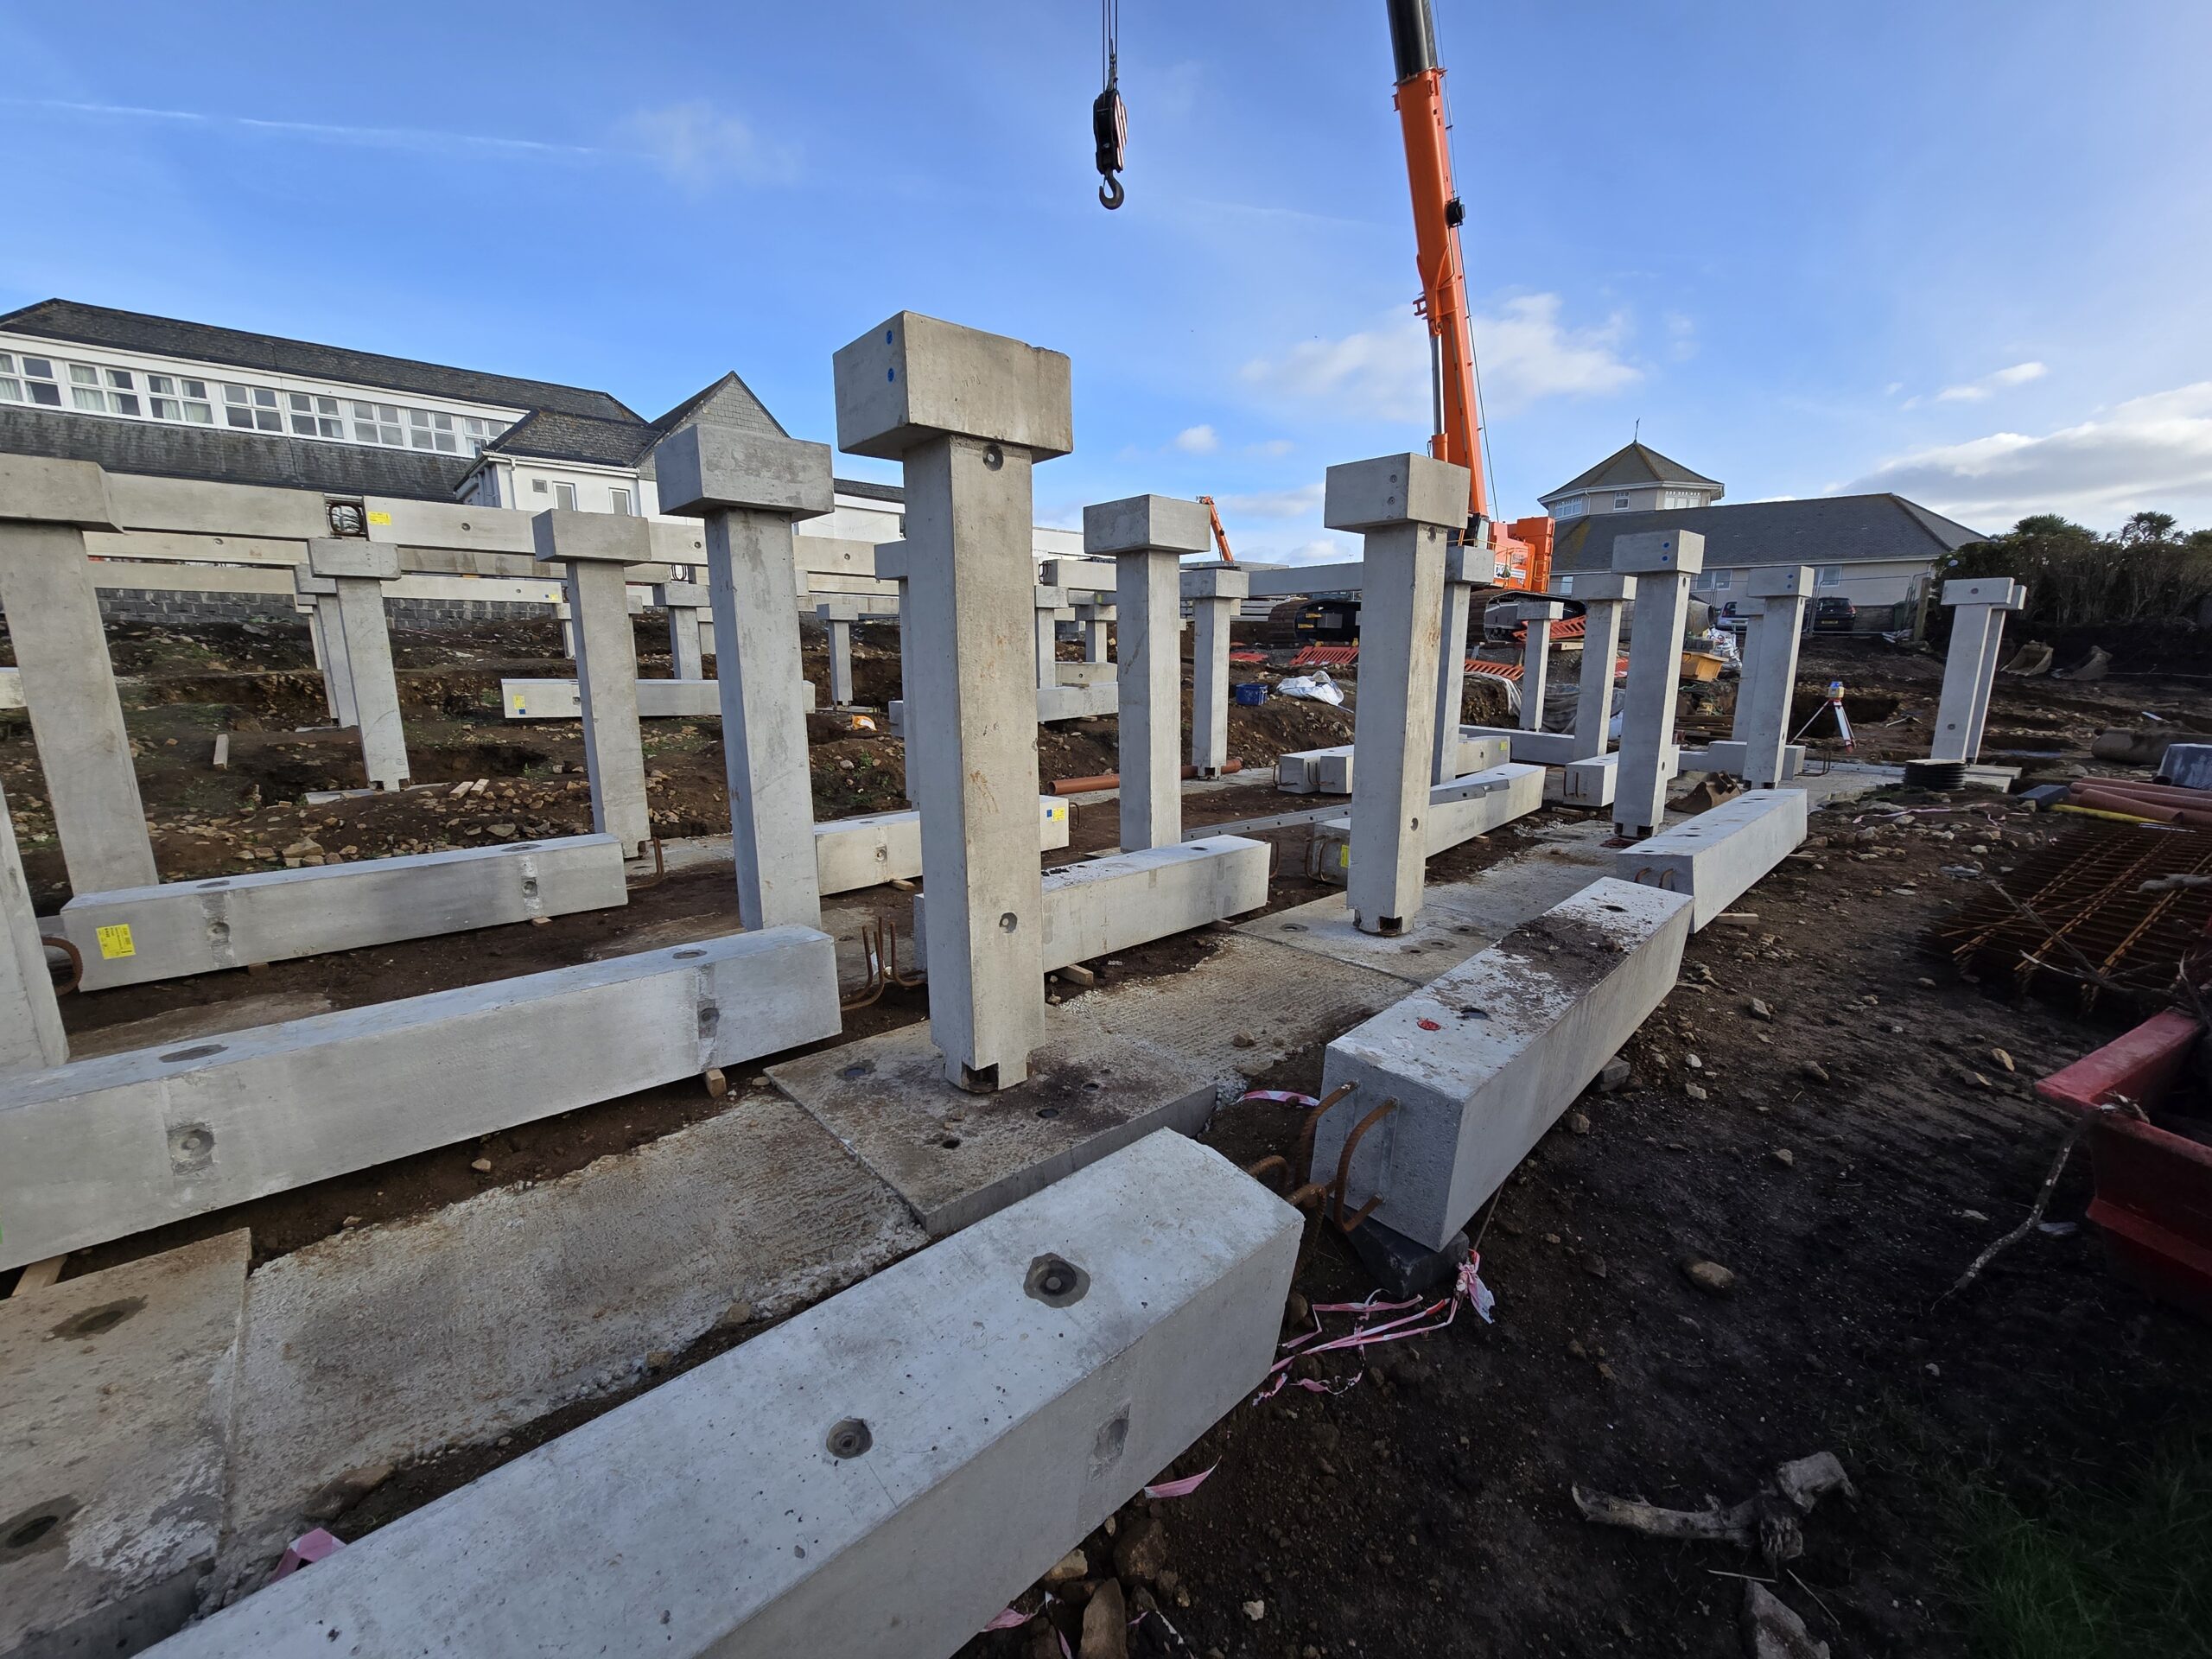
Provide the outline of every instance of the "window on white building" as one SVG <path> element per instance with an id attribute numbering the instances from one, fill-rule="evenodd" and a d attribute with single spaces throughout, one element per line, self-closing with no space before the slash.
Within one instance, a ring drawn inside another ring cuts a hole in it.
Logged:
<path id="1" fill-rule="evenodd" d="M 613 512 L 617 514 L 627 516 L 632 514 L 632 493 L 628 489 L 613 488 L 610 491 Z"/>
<path id="2" fill-rule="evenodd" d="M 288 394 L 291 430 L 296 435 L 342 439 L 345 434 L 337 397 L 296 391 Z"/>
<path id="3" fill-rule="evenodd" d="M 1570 575 L 1563 575 L 1554 578 L 1557 592 L 1563 595 L 1571 595 L 1573 588 L 1573 578 Z"/>
<path id="4" fill-rule="evenodd" d="M 16 375 L 16 365 L 12 353 L 0 353 L 0 401 L 20 403 L 24 401 L 22 382 Z"/>
<path id="5" fill-rule="evenodd" d="M 553 488 L 556 506 L 563 509 L 574 510 L 577 504 L 576 486 L 572 483 L 556 482 Z"/>
<path id="6" fill-rule="evenodd" d="M 354 439 L 359 442 L 397 447 L 404 442 L 401 410 L 397 406 L 356 401 L 352 405 Z"/>
<path id="7" fill-rule="evenodd" d="M 213 417 L 207 383 L 200 379 L 149 373 L 146 378 L 152 416 L 156 419 L 200 424 L 211 424 Z"/>
<path id="8" fill-rule="evenodd" d="M 1725 569 L 1708 572 L 1710 590 L 1717 592 L 1726 592 L 1732 587 L 1732 572 Z"/>
<path id="9" fill-rule="evenodd" d="M 1555 516 L 1562 518 L 1583 514 L 1586 510 L 1586 501 L 1582 497 L 1575 497 L 1560 503 L 1555 511 Z"/>
<path id="10" fill-rule="evenodd" d="M 1817 568 L 1816 586 L 1824 588 L 1840 586 L 1843 579 L 1842 567 L 1839 565 L 1824 565 Z"/>
<path id="11" fill-rule="evenodd" d="M 1616 493 L 1613 499 L 1613 509 L 1618 511 L 1629 509 L 1630 498 L 1626 493 Z"/>
<path id="12" fill-rule="evenodd" d="M 276 433 L 284 430 L 276 393 L 273 389 L 226 384 L 224 388 L 226 422 L 231 428 Z"/>
<path id="13" fill-rule="evenodd" d="M 27 356 L 21 359 L 21 368 L 29 400 L 35 404 L 59 407 L 62 401 L 53 362 L 48 359 Z"/>

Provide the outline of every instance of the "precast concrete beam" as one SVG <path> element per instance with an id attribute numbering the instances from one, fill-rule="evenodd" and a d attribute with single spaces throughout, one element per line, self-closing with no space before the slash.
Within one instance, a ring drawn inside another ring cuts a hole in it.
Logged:
<path id="1" fill-rule="evenodd" d="M 669 1656 L 820 1654 L 843 1659 L 896 1659 L 950 1653 L 1253 1389 L 1271 1363 L 1301 1232 L 1299 1214 L 1208 1148 L 1162 1131 L 1111 1154 L 381 1529 L 172 1638 L 163 1659 L 252 1654 L 269 1659 L 319 1659 L 339 1639 L 363 1654 L 464 1652 L 486 1659 L 651 1651 Z"/>
<path id="2" fill-rule="evenodd" d="M 816 823 L 814 836 L 819 889 L 825 895 L 864 888 L 895 880 L 912 880 L 923 874 L 922 835 L 918 811 L 910 809 Z M 1065 799 L 1039 797 L 1040 853 L 1065 849 L 1070 839 L 1070 805 Z"/>
<path id="3" fill-rule="evenodd" d="M 903 461 L 906 539 L 895 561 L 879 549 L 878 574 L 902 582 L 902 639 L 908 729 L 927 733 L 927 749 L 908 772 L 922 819 L 929 918 L 931 1034 L 955 1086 L 986 1092 L 1021 1082 L 1043 1035 L 1041 881 L 1026 802 L 1034 798 L 1038 737 L 1020 687 L 1040 685 L 1024 642 L 1034 623 L 1032 466 L 1073 447 L 1067 357 L 904 311 L 835 354 L 839 447 Z"/>
<path id="4" fill-rule="evenodd" d="M 82 989 L 92 991 L 626 905 L 623 853 L 612 836 L 590 836 L 250 874 L 75 896 L 60 912 L 60 928 L 83 958 Z"/>
<path id="5" fill-rule="evenodd" d="M 1351 813 L 1357 853 L 1346 887 L 1355 925 L 1362 931 L 1394 936 L 1412 924 L 1421 907 L 1427 853 L 1423 824 L 1430 789 L 1447 531 L 1465 528 L 1470 477 L 1466 468 L 1406 453 L 1329 467 L 1325 479 L 1324 515 L 1326 526 L 1363 534 L 1361 692 L 1355 715 L 1354 746 L 1358 760 Z"/>
<path id="6" fill-rule="evenodd" d="M 1590 808 L 1610 806 L 1615 798 L 1620 756 L 1617 753 L 1607 753 L 1571 761 L 1562 770 L 1560 801 L 1565 804 Z M 1662 781 L 1670 780 L 1688 766 L 1690 753 L 1670 747 L 1662 758 Z"/>
<path id="7" fill-rule="evenodd" d="M 1609 748 L 1614 683 L 1621 639 L 1623 607 L 1635 597 L 1635 576 L 1602 572 L 1577 575 L 1573 597 L 1585 604 L 1585 632 L 1580 669 L 1574 737 L 1582 759 L 1603 755 Z M 1605 804 L 1611 802 L 1610 785 Z"/>
<path id="8" fill-rule="evenodd" d="M 86 1059 L 11 1079 L 0 1102 L 0 1268 L 22 1264 L 826 1038 L 842 1028 L 832 941 L 813 930 L 779 927 L 226 1033 L 211 1039 Z"/>
<path id="9" fill-rule="evenodd" d="M 1604 877 L 1327 1046 L 1322 1092 L 1352 1084 L 1350 1094 L 1320 1119 L 1313 1149 L 1313 1168 L 1336 1169 L 1355 1127 L 1389 1101 L 1396 1103 L 1352 1148 L 1344 1200 L 1348 1210 L 1379 1198 L 1373 1219 L 1431 1249 L 1443 1249 L 1675 986 L 1690 926 L 1688 898 Z"/>
<path id="10" fill-rule="evenodd" d="M 586 760 L 595 833 L 613 835 L 626 857 L 636 857 L 652 838 L 640 730 L 635 644 L 623 566 L 646 562 L 652 547 L 646 519 L 558 508 L 537 513 L 532 520 L 538 560 L 565 566 L 564 584 L 574 622 Z"/>
<path id="11" fill-rule="evenodd" d="M 1211 540 L 1210 523 L 1204 505 L 1195 501 L 1147 495 L 1084 507 L 1085 554 L 1114 559 L 1116 573 L 1114 608 L 1119 618 L 1119 659 L 1116 666 L 1120 759 L 1119 842 L 1125 852 L 1175 846 L 1181 839 L 1179 741 L 1181 702 L 1179 559 L 1186 553 L 1205 551 Z"/>
<path id="12" fill-rule="evenodd" d="M 1801 789 L 1752 790 L 1614 855 L 1616 874 L 1624 880 L 1688 895 L 1694 899 L 1693 930 L 1701 930 L 1802 843 L 1807 831 L 1807 796 Z"/>
<path id="13" fill-rule="evenodd" d="M 785 925 L 815 925 L 820 918 L 804 709 L 798 690 L 805 682 L 796 612 L 798 592 L 794 524 L 831 511 L 834 490 L 829 446 L 717 425 L 696 425 L 678 430 L 655 449 L 656 465 L 671 468 L 676 486 L 675 512 L 704 517 L 707 563 L 717 641 L 717 681 L 741 919 L 748 929 Z M 841 708 L 852 701 L 849 622 L 832 625 L 831 702 Z"/>
<path id="14" fill-rule="evenodd" d="M 1748 779 L 1748 769 L 1753 763 L 1745 745 L 1730 739 L 1710 741 L 1704 749 L 1677 751 L 1678 771 L 1691 773 L 1710 772 L 1728 774 Z M 1800 774 L 1807 753 L 1806 746 L 1791 744 L 1783 746 L 1781 769 L 1782 779 L 1785 781 Z M 1758 786 L 1772 787 L 1771 784 Z"/>
<path id="15" fill-rule="evenodd" d="M 578 720 L 583 715 L 582 690 L 575 679 L 514 679 L 501 681 L 501 700 L 505 717 L 511 720 Z M 719 719 L 721 715 L 721 691 L 715 680 L 645 680 L 636 682 L 640 719 Z M 802 680 L 798 695 L 803 710 L 813 710 L 817 701 L 812 683 Z"/>
<path id="16" fill-rule="evenodd" d="M 1631 838 L 1649 836 L 1663 821 L 1665 804 L 1665 758 L 1673 748 L 1681 645 L 1692 579 L 1703 567 L 1704 537 L 1694 531 L 1644 531 L 1615 539 L 1613 571 L 1637 577 L 1630 661 L 1613 806 L 1617 834 Z"/>
<path id="17" fill-rule="evenodd" d="M 1579 735 L 1573 733 L 1545 733 L 1518 728 L 1472 726 L 1463 728 L 1468 734 L 1504 738 L 1508 742 L 1511 758 L 1515 762 L 1549 766 L 1565 766 L 1585 758 Z"/>
<path id="18" fill-rule="evenodd" d="M 1516 620 L 1524 626 L 1523 672 L 1520 683 L 1522 728 L 1531 731 L 1541 731 L 1547 689 L 1552 625 L 1564 618 L 1564 606 L 1558 601 L 1539 600 L 1521 601 L 1513 607 Z"/>
<path id="19" fill-rule="evenodd" d="M 1510 740 L 1496 735 L 1468 736 L 1461 734 L 1451 743 L 1452 767 L 1447 775 L 1432 784 L 1432 792 L 1468 775 L 1504 765 L 1511 759 Z M 1357 771 L 1355 746 L 1340 746 L 1311 752 L 1309 793 L 1352 794 Z"/>
<path id="20" fill-rule="evenodd" d="M 1243 570 L 1224 568 L 1205 568 L 1180 572 L 1181 595 L 1191 603 L 1193 630 L 1193 671 L 1192 764 L 1198 778 L 1221 776 L 1229 765 L 1228 713 L 1231 695 L 1228 673 L 1234 618 L 1249 591 L 1250 575 Z"/>
<path id="21" fill-rule="evenodd" d="M 0 611 L 4 609 L 35 740 L 71 886 L 80 890 L 155 881 L 157 874 L 84 539 L 86 528 L 114 530 L 105 473 L 92 464 L 14 454 L 0 456 Z"/>
<path id="22" fill-rule="evenodd" d="M 1047 973 L 1258 909 L 1266 903 L 1271 851 L 1267 843 L 1236 836 L 1212 836 L 1181 844 L 1103 857 L 1046 872 L 1043 883 L 1045 926 L 1044 967 Z M 926 893 L 913 898 L 914 938 L 924 938 Z"/>
<path id="23" fill-rule="evenodd" d="M 1432 787 L 1424 825 L 1426 857 L 1433 857 L 1538 810 L 1542 805 L 1544 770 L 1539 766 L 1510 763 Z M 1348 886 L 1354 866 L 1355 841 L 1351 819 L 1326 821 L 1313 826 L 1308 859 L 1308 874 L 1317 879 Z"/>
<path id="24" fill-rule="evenodd" d="M 5 950 L 0 950 L 0 1077 L 41 1070 L 66 1063 L 69 1048 L 41 942 L 41 930 L 29 891 L 5 797 L 0 794 L 0 922 L 6 929 Z"/>

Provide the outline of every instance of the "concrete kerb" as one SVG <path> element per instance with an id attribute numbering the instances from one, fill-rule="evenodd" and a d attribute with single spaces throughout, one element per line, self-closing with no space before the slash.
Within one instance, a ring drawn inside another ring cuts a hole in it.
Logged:
<path id="1" fill-rule="evenodd" d="M 669 1655 L 813 1652 L 868 1659 L 950 1652 L 1249 1392 L 1270 1363 L 1301 1229 L 1298 1215 L 1214 1154 L 1172 1135 L 1156 1135 L 915 1255 L 175 1637 L 168 1659 L 251 1652 L 278 1659 L 324 1653 L 331 1630 L 395 1652 L 445 1646 L 491 1658 L 633 1648 L 641 1631 Z"/>
<path id="2" fill-rule="evenodd" d="M 1808 824 L 1807 795 L 1802 789 L 1755 789 L 1615 854 L 1616 874 L 1622 879 L 1689 895 L 1694 901 L 1692 927 L 1700 931 L 1803 842 Z"/>
<path id="3" fill-rule="evenodd" d="M 1314 1146 L 1314 1167 L 1334 1169 L 1356 1125 L 1388 1102 L 1395 1103 L 1353 1148 L 1344 1198 L 1348 1210 L 1380 1197 L 1374 1219 L 1430 1249 L 1442 1249 L 1527 1155 L 1536 1141 L 1675 986 L 1689 926 L 1690 898 L 1603 878 L 1329 1045 L 1321 1084 L 1325 1093 L 1351 1083 L 1354 1090 L 1321 1120 Z"/>
<path id="4" fill-rule="evenodd" d="M 175 1049 L 138 1050 L 13 1077 L 0 1103 L 0 1268 L 16 1266 L 810 1042 L 841 1029 L 832 941 L 811 929 L 784 928 L 643 953 L 236 1033 Z"/>
<path id="5" fill-rule="evenodd" d="M 623 852 L 611 836 L 589 836 L 236 875 L 75 896 L 59 912 L 60 929 L 81 954 L 85 991 L 102 989 L 626 905 Z"/>

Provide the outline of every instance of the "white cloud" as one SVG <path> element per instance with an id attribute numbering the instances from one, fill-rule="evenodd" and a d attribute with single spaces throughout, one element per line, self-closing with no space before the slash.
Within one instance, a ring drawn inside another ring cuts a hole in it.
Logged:
<path id="1" fill-rule="evenodd" d="M 1211 424 L 1201 423 L 1185 429 L 1173 440 L 1174 448 L 1188 454 L 1203 455 L 1213 454 L 1220 448 L 1219 440 L 1215 429 Z"/>
<path id="2" fill-rule="evenodd" d="M 1243 517 L 1284 519 L 1318 514 L 1323 505 L 1324 487 L 1320 483 L 1278 491 L 1223 496 L 1219 504 L 1224 510 Z"/>
<path id="3" fill-rule="evenodd" d="M 2038 361 L 2027 361 L 1999 370 L 1975 381 L 1946 388 L 1937 394 L 1936 401 L 1939 403 L 1983 401 L 1996 392 L 2041 378 L 2048 373 L 2047 365 Z"/>
<path id="4" fill-rule="evenodd" d="M 2114 524 L 2133 511 L 2152 508 L 2184 513 L 2212 505 L 2212 379 L 2125 402 L 2096 417 L 2040 436 L 2006 432 L 1916 451 L 1890 460 L 1848 486 L 1853 492 L 1893 491 L 1985 530 L 1997 531 L 2031 513 L 2057 512 L 2101 524 Z"/>
<path id="5" fill-rule="evenodd" d="M 1251 455 L 1271 458 L 1279 458 L 1292 453 L 1295 446 L 1289 439 L 1276 438 L 1245 446 L 1245 453 Z"/>
<path id="6" fill-rule="evenodd" d="M 1510 300 L 1494 315 L 1475 316 L 1473 326 L 1484 391 L 1490 408 L 1504 412 L 1554 396 L 1602 396 L 1637 384 L 1643 372 L 1618 354 L 1629 330 L 1625 314 L 1616 313 L 1599 326 L 1575 328 L 1561 326 L 1560 296 L 1538 293 Z M 1425 324 L 1408 314 L 1396 314 L 1375 327 L 1334 340 L 1304 341 L 1277 359 L 1252 359 L 1240 372 L 1246 384 L 1274 397 L 1320 404 L 1356 416 L 1426 425 L 1431 417 L 1429 345 Z"/>
<path id="7" fill-rule="evenodd" d="M 786 183 L 797 177 L 799 154 L 794 146 L 763 141 L 741 118 L 720 113 L 705 99 L 693 99 L 632 114 L 623 124 L 624 135 L 678 184 L 698 192 L 728 181 L 753 184 Z"/>

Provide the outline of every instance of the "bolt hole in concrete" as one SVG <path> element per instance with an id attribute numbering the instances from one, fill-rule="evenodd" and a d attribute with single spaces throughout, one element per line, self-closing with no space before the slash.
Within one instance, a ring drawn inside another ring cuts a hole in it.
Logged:
<path id="1" fill-rule="evenodd" d="M 74 1497 L 60 1497 L 39 1503 L 0 1522 L 0 1561 L 61 1545 L 67 1535 L 66 1523 L 80 1505 Z"/>
<path id="2" fill-rule="evenodd" d="M 850 1459 L 861 1455 L 872 1448 L 872 1432 L 863 1420 L 846 1419 L 833 1426 L 826 1438 L 825 1446 L 833 1456 L 842 1459 Z"/>
<path id="3" fill-rule="evenodd" d="M 688 960 L 699 958 L 706 954 L 705 950 L 697 948 L 678 949 L 673 953 L 674 960 Z"/>
<path id="4" fill-rule="evenodd" d="M 874 1069 L 873 1062 L 863 1061 L 847 1066 L 842 1070 L 841 1076 L 848 1079 L 855 1079 L 869 1074 Z"/>
<path id="5" fill-rule="evenodd" d="M 1061 1109 L 1054 1106 L 1046 1106 L 1038 1109 L 1036 1116 L 1039 1119 L 1049 1120 L 1057 1118 Z"/>
<path id="6" fill-rule="evenodd" d="M 999 919 L 999 925 L 1002 931 L 1010 933 L 1017 930 L 1019 918 L 1014 912 L 1003 912 Z"/>
<path id="7" fill-rule="evenodd" d="M 532 842 L 509 844 L 505 850 L 510 853 L 535 850 L 538 849 L 539 843 Z"/>
<path id="8" fill-rule="evenodd" d="M 114 1329 L 142 1310 L 145 1305 L 144 1298 L 130 1298 L 82 1310 L 54 1328 L 51 1334 L 55 1338 L 65 1340 L 81 1340 L 101 1335 Z"/>
<path id="9" fill-rule="evenodd" d="M 162 1063 L 181 1063 L 207 1058 L 224 1052 L 226 1045 L 211 1043 L 197 1045 L 162 1055 L 160 1058 Z"/>
<path id="10" fill-rule="evenodd" d="M 963 1143 L 958 1136 L 948 1135 L 941 1138 L 939 1144 L 943 1149 L 957 1149 Z"/>
<path id="11" fill-rule="evenodd" d="M 1086 1271 L 1055 1254 L 1047 1253 L 1033 1260 L 1025 1277 L 1025 1293 L 1032 1298 L 1053 1307 L 1066 1307 L 1082 1300 L 1087 1293 L 1090 1281 Z"/>
<path id="12" fill-rule="evenodd" d="M 213 880 L 199 884 L 203 890 L 226 888 L 231 884 L 227 880 Z"/>
<path id="13" fill-rule="evenodd" d="M 986 445 L 982 454 L 983 463 L 988 470 L 997 471 L 1002 467 L 1004 460 L 1003 451 L 997 444 Z"/>

